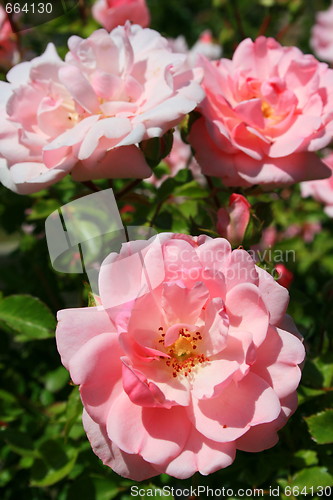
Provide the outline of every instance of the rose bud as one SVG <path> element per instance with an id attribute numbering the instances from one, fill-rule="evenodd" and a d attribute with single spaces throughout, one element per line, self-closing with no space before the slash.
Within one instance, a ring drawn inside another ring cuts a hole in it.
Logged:
<path id="1" fill-rule="evenodd" d="M 217 225 L 217 230 L 220 235 L 228 239 L 232 245 L 239 245 L 243 240 L 250 218 L 250 204 L 244 196 L 234 193 L 229 197 L 229 206 L 226 208 L 220 208 L 217 213 L 218 218 Z"/>
<path id="2" fill-rule="evenodd" d="M 278 264 L 275 266 L 275 270 L 278 274 L 278 278 L 276 280 L 280 285 L 285 287 L 285 288 L 289 289 L 294 278 L 293 273 L 289 270 L 282 264 Z"/>

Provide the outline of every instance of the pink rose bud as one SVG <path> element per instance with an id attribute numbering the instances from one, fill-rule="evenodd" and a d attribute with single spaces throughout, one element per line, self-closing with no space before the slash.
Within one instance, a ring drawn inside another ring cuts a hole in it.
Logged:
<path id="1" fill-rule="evenodd" d="M 13 33 L 9 20 L 5 11 L 0 4 L 0 69 L 7 69 L 18 62 L 19 58 L 19 54 L 17 44 L 17 39 L 16 34 Z"/>
<path id="2" fill-rule="evenodd" d="M 292 272 L 286 268 L 283 264 L 278 264 L 275 266 L 275 270 L 278 274 L 279 275 L 276 281 L 282 286 L 288 289 L 290 288 L 292 282 L 294 277 Z"/>
<path id="3" fill-rule="evenodd" d="M 230 196 L 228 208 L 220 208 L 217 213 L 218 218 L 217 225 L 217 230 L 220 235 L 228 239 L 233 245 L 237 245 L 241 243 L 244 237 L 244 235 L 250 219 L 250 204 L 244 196 L 235 193 Z"/>
<path id="4" fill-rule="evenodd" d="M 134 24 L 137 24 L 143 27 L 149 26 L 150 22 L 150 15 L 145 0 L 98 0 L 94 5 L 92 9 L 93 17 L 106 29 L 110 31 L 119 25 L 124 25 L 126 21 L 130 21 Z"/>

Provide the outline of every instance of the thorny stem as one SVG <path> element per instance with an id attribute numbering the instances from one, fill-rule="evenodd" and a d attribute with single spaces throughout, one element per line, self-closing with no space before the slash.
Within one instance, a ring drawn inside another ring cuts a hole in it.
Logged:
<path id="1" fill-rule="evenodd" d="M 230 2 L 233 11 L 237 26 L 239 33 L 242 39 L 243 39 L 246 37 L 239 9 L 238 2 L 237 0 L 233 0 Z"/>
<path id="2" fill-rule="evenodd" d="M 260 27 L 258 31 L 257 37 L 265 35 L 270 24 L 272 20 L 272 18 L 271 14 L 269 14 L 265 16 Z"/>
<path id="3" fill-rule="evenodd" d="M 291 28 L 292 24 L 288 24 L 282 28 L 277 34 L 275 38 L 276 38 L 277 41 L 281 41 L 288 31 Z"/>
<path id="4" fill-rule="evenodd" d="M 121 198 L 141 183 L 142 179 L 135 179 L 135 180 L 126 185 L 126 186 L 117 193 L 115 193 L 116 199 L 118 200 Z"/>
<path id="5" fill-rule="evenodd" d="M 153 226 L 156 219 L 165 200 L 166 199 L 161 199 L 156 207 L 155 211 L 151 220 L 149 224 L 149 227 L 151 227 Z"/>
<path id="6" fill-rule="evenodd" d="M 100 188 L 91 181 L 82 181 L 81 183 L 92 191 L 95 192 L 100 192 L 101 190 Z"/>
<path id="7" fill-rule="evenodd" d="M 79 13 L 80 17 L 83 22 L 83 24 L 86 24 L 87 20 L 87 13 L 86 9 L 85 0 L 79 0 L 79 4 L 78 9 L 79 7 Z"/>

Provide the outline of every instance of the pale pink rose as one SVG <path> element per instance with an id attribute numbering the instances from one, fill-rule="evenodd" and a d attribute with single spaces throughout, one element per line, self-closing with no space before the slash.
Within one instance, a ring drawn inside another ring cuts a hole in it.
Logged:
<path id="1" fill-rule="evenodd" d="M 4 8 L 0 4 L 0 68 L 7 69 L 19 61 L 19 54 L 17 44 L 17 38 L 15 33 L 13 33 L 12 29 Z"/>
<path id="2" fill-rule="evenodd" d="M 311 243 L 316 235 L 321 231 L 321 224 L 317 222 L 306 221 L 300 224 L 291 224 L 286 230 L 278 231 L 275 226 L 269 226 L 262 231 L 261 238 L 259 242 L 251 247 L 252 254 L 256 261 L 263 261 L 266 259 L 271 260 L 273 256 L 272 249 L 276 243 L 292 238 L 299 237 L 303 239 L 307 243 Z"/>
<path id="3" fill-rule="evenodd" d="M 162 161 L 170 168 L 170 173 L 163 175 L 159 178 L 154 174 L 145 181 L 152 183 L 154 186 L 159 187 L 167 178 L 176 176 L 179 171 L 188 167 L 191 170 L 193 177 L 201 183 L 203 178 L 200 168 L 192 154 L 190 146 L 182 141 L 180 132 L 177 128 L 173 137 L 173 143 L 171 151 Z"/>
<path id="4" fill-rule="evenodd" d="M 196 158 L 204 173 L 221 178 L 226 186 L 246 186 L 257 184 L 272 186 L 282 186 L 300 181 L 328 177 L 329 171 L 314 152 L 324 147 L 331 141 L 333 132 L 333 72 L 324 63 L 320 63 L 311 55 L 304 55 L 297 47 L 283 47 L 272 38 L 260 37 L 254 41 L 247 39 L 242 41 L 236 50 L 232 60 L 222 59 L 211 63 L 202 57 L 201 64 L 204 71 L 203 87 L 206 92 L 206 97 L 197 109 L 203 116 L 195 121 L 190 133 L 190 141 L 196 153 Z"/>
<path id="5" fill-rule="evenodd" d="M 278 233 L 275 226 L 269 226 L 263 230 L 261 240 L 261 247 L 263 248 L 273 247 L 278 240 Z"/>
<path id="6" fill-rule="evenodd" d="M 102 29 L 95 32 L 86 40 L 74 36 L 69 39 L 69 50 L 64 63 L 58 56 L 52 43 L 42 56 L 16 66 L 6 75 L 10 83 L 1 82 L 0 123 L 0 156 L 7 161 L 7 165 L 0 168 L 0 179 L 4 185 L 20 193 L 31 193 L 52 184 L 70 172 L 75 180 L 85 181 L 91 179 L 106 178 L 147 177 L 152 174 L 138 145 L 142 140 L 161 136 L 180 122 L 187 113 L 193 110 L 204 94 L 199 83 L 201 79 L 201 69 L 188 69 L 185 55 L 172 53 L 165 38 L 155 31 L 128 24 L 109 33 Z"/>
<path id="7" fill-rule="evenodd" d="M 232 464 L 237 449 L 255 452 L 274 446 L 278 440 L 277 432 L 296 409 L 297 401 L 296 389 L 301 375 L 299 365 L 304 359 L 304 349 L 295 325 L 286 313 L 289 296 L 288 291 L 275 282 L 270 274 L 256 266 L 246 250 L 232 250 L 226 239 L 203 236 L 193 237 L 179 234 L 163 233 L 147 241 L 135 241 L 124 244 L 119 254 L 111 253 L 102 264 L 99 279 L 100 296 L 96 307 L 63 310 L 58 313 L 57 344 L 64 366 L 69 370 L 73 382 L 79 385 L 84 408 L 83 423 L 93 449 L 104 463 L 123 476 L 141 480 L 163 472 L 181 479 L 190 477 L 197 471 L 206 475 Z"/>
<path id="8" fill-rule="evenodd" d="M 239 194 L 233 193 L 229 199 L 229 206 L 226 208 L 223 207 L 218 210 L 217 215 L 217 231 L 219 235 L 229 240 L 232 245 L 238 245 L 242 243 L 250 218 L 250 211 L 251 205 L 245 197 Z"/>
<path id="9" fill-rule="evenodd" d="M 206 58 L 210 60 L 214 60 L 219 59 L 222 55 L 222 46 L 214 42 L 213 37 L 209 29 L 201 33 L 200 37 L 190 50 L 190 57 L 194 65 L 197 61 L 198 55 L 202 55 L 206 57 Z"/>
<path id="10" fill-rule="evenodd" d="M 324 159 L 324 163 L 329 167 L 331 172 L 331 176 L 327 179 L 320 180 L 316 181 L 312 181 L 301 183 L 301 192 L 303 197 L 312 196 L 316 200 L 324 204 L 325 206 L 324 210 L 327 215 L 333 218 L 333 153 L 331 153 Z"/>
<path id="11" fill-rule="evenodd" d="M 97 0 L 92 8 L 92 15 L 106 30 L 110 31 L 119 25 L 124 25 L 126 21 L 130 21 L 145 28 L 150 25 L 150 14 L 145 0 Z"/>
<path id="12" fill-rule="evenodd" d="M 254 245 L 251 245 L 250 250 L 252 256 L 255 261 L 259 263 L 267 260 L 271 260 L 271 254 L 272 248 L 279 240 L 279 234 L 275 226 L 268 226 L 262 230 L 260 241 Z"/>
<path id="13" fill-rule="evenodd" d="M 308 221 L 301 224 L 294 224 L 290 225 L 287 229 L 280 234 L 279 240 L 282 240 L 296 237 L 298 236 L 304 239 L 304 241 L 308 243 L 312 242 L 316 234 L 318 234 L 321 230 L 321 224 L 318 222 L 314 222 Z"/>
<path id="14" fill-rule="evenodd" d="M 312 29 L 311 35 L 310 44 L 314 52 L 319 58 L 329 62 L 333 64 L 333 3 L 328 10 L 319 12 L 316 15 L 316 20 L 315 24 Z"/>
<path id="15" fill-rule="evenodd" d="M 275 265 L 275 270 L 278 275 L 276 280 L 279 284 L 287 289 L 289 289 L 294 278 L 294 275 L 284 264 L 280 263 Z"/>
<path id="16" fill-rule="evenodd" d="M 301 227 L 301 236 L 304 240 L 305 242 L 310 243 L 312 242 L 316 234 L 320 233 L 322 228 L 322 227 L 320 222 L 313 222 L 310 221 L 303 223 Z"/>
<path id="17" fill-rule="evenodd" d="M 211 34 L 210 30 L 205 30 L 207 31 L 202 32 L 199 38 L 195 44 L 189 50 L 185 37 L 181 35 L 174 39 L 169 39 L 169 44 L 171 48 L 174 52 L 186 53 L 188 56 L 188 61 L 191 66 L 195 66 L 198 60 L 198 56 L 201 55 L 205 56 L 208 60 L 215 60 L 220 58 L 222 54 L 222 48 L 219 44 L 215 43 Z"/>

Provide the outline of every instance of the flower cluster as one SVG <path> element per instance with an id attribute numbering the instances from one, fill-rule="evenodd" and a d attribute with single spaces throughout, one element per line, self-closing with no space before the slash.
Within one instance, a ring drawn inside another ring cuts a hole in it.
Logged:
<path id="1" fill-rule="evenodd" d="M 209 31 L 204 31 L 190 50 L 184 37 L 166 38 L 149 27 L 151 17 L 145 0 L 97 0 L 92 8 L 93 17 L 104 27 L 85 38 L 70 36 L 66 56 L 62 60 L 51 42 L 42 55 L 10 68 L 6 82 L 0 81 L 0 183 L 19 194 L 30 194 L 52 185 L 70 173 L 74 180 L 98 190 L 91 181 L 97 179 L 148 179 L 138 194 L 129 193 L 138 180 L 123 185 L 115 181 L 115 197 L 120 203 L 120 214 L 102 209 L 101 220 L 119 216 L 119 234 L 123 223 L 134 223 L 125 233 L 128 240 L 135 223 L 172 231 L 219 234 L 217 238 L 162 232 L 149 240 L 129 241 L 105 259 L 99 270 L 99 292 L 93 307 L 59 310 L 56 340 L 63 364 L 69 371 L 74 384 L 78 385 L 84 408 L 83 424 L 95 454 L 121 476 L 141 481 L 164 472 L 182 480 L 197 472 L 206 475 L 233 463 L 237 450 L 255 452 L 271 448 L 278 440 L 278 432 L 296 409 L 298 385 L 305 353 L 301 337 L 291 317 L 286 314 L 289 298 L 288 290 L 297 275 L 297 269 L 290 270 L 281 262 L 275 265 L 276 281 L 240 246 L 245 240 L 258 255 L 257 262 L 266 261 L 265 249 L 286 238 L 300 237 L 310 243 L 322 225 L 312 219 L 294 220 L 278 232 L 272 218 L 277 215 L 271 207 L 275 200 L 282 206 L 293 191 L 288 186 L 301 181 L 301 193 L 325 204 L 325 211 L 333 217 L 333 155 L 322 160 L 318 153 L 333 140 L 333 69 L 295 47 L 285 47 L 272 38 L 245 39 L 238 45 L 231 59 L 221 58 L 222 50 Z M 12 21 L 0 6 L 0 67 L 11 67 L 17 56 L 16 40 L 11 27 Z M 319 14 L 311 43 L 320 58 L 332 61 L 330 27 L 333 8 L 326 17 Z M 90 218 L 99 218 L 89 209 L 81 218 L 83 243 L 89 243 Z M 67 227 L 66 242 L 72 241 L 64 212 L 53 219 Z M 75 263 L 86 253 L 74 250 Z M 265 193 L 275 187 L 285 187 L 278 193 Z M 97 260 L 93 259 L 93 274 L 97 277 Z M 83 18 L 89 12 L 81 6 Z"/>

